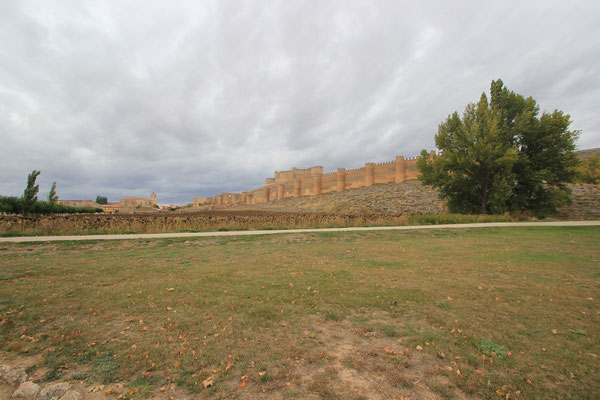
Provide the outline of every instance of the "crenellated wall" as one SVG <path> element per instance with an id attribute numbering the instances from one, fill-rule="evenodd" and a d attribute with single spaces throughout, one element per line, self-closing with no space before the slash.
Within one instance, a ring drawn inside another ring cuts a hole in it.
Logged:
<path id="1" fill-rule="evenodd" d="M 294 168 L 288 171 L 275 171 L 273 178 L 267 178 L 263 187 L 240 193 L 224 193 L 208 199 L 216 206 L 229 206 L 239 204 L 251 205 L 286 198 L 322 194 L 334 191 L 342 191 L 376 184 L 400 182 L 417 178 L 418 173 L 416 162 L 419 156 L 406 158 L 397 155 L 396 160 L 378 163 L 368 162 L 361 168 L 347 170 L 339 167 L 335 172 L 324 173 L 321 165 L 305 169 Z M 436 154 L 433 150 L 430 154 Z"/>

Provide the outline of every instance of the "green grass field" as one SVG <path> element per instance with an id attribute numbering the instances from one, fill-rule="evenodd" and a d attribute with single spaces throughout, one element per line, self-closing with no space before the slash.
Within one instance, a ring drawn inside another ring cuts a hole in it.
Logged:
<path id="1" fill-rule="evenodd" d="M 579 399 L 600 397 L 600 227 L 562 228 L 538 227 L 427 231 L 288 234 L 268 236 L 139 241 L 59 242 L 40 244 L 0 244 L 0 363 L 21 363 L 40 383 L 65 380 L 91 386 L 101 384 L 109 396 L 125 398 L 292 398 L 359 399 L 400 398 Z"/>

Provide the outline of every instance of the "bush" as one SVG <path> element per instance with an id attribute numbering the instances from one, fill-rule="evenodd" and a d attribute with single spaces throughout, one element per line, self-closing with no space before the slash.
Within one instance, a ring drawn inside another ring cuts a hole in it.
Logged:
<path id="1" fill-rule="evenodd" d="M 23 200 L 15 196 L 9 196 L 11 197 L 4 196 L 0 196 L 0 212 L 8 214 L 23 214 Z"/>
<path id="2" fill-rule="evenodd" d="M 453 214 L 433 214 L 431 215 L 420 215 L 408 216 L 408 220 L 410 224 L 425 225 L 453 224 L 476 223 L 499 222 L 510 222 L 514 221 L 514 218 L 508 215 L 483 215 L 479 214 L 475 215 Z"/>
<path id="3" fill-rule="evenodd" d="M 600 154 L 596 154 L 588 157 L 581 160 L 577 170 L 577 175 L 576 182 L 580 183 L 593 184 L 600 184 Z"/>
<path id="4" fill-rule="evenodd" d="M 99 213 L 103 211 L 101 208 L 89 207 L 77 207 L 58 204 L 51 205 L 48 201 L 36 201 L 29 211 L 30 214 L 41 215 L 48 215 L 54 213 L 65 214 L 88 213 Z M 11 214 L 24 214 L 24 199 L 13 196 L 0 196 L 0 213 Z"/>

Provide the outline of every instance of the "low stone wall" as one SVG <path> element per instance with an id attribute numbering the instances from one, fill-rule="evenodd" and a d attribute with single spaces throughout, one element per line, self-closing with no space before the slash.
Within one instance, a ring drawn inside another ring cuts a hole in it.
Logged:
<path id="1" fill-rule="evenodd" d="M 568 219 L 600 219 L 600 185 L 582 184 L 573 184 L 569 186 L 572 191 L 572 204 L 559 209 L 558 217 Z"/>

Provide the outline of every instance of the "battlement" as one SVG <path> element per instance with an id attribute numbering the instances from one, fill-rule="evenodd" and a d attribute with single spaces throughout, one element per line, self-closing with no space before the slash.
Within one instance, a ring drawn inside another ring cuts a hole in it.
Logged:
<path id="1" fill-rule="evenodd" d="M 396 162 L 394 159 L 393 161 L 389 161 L 377 163 L 374 163 L 375 166 L 386 165 L 396 164 L 394 163 Z"/>
<path id="2" fill-rule="evenodd" d="M 339 168 L 335 171 L 325 173 L 323 166 L 316 166 L 304 169 L 300 169 L 295 167 L 290 170 L 274 172 L 274 177 L 266 178 L 264 186 L 239 193 L 224 193 L 205 200 L 217 206 L 229 206 L 239 204 L 257 204 L 290 197 L 297 197 L 311 195 L 317 195 L 333 191 L 341 191 L 375 184 L 401 182 L 411 179 L 416 179 L 418 174 L 416 163 L 420 156 L 407 157 L 397 156 L 394 160 L 375 163 L 367 162 L 364 167 L 349 169 Z"/>
<path id="3" fill-rule="evenodd" d="M 346 175 L 352 175 L 364 173 L 365 169 L 365 167 L 361 167 L 363 168 L 349 169 L 346 170 Z"/>

